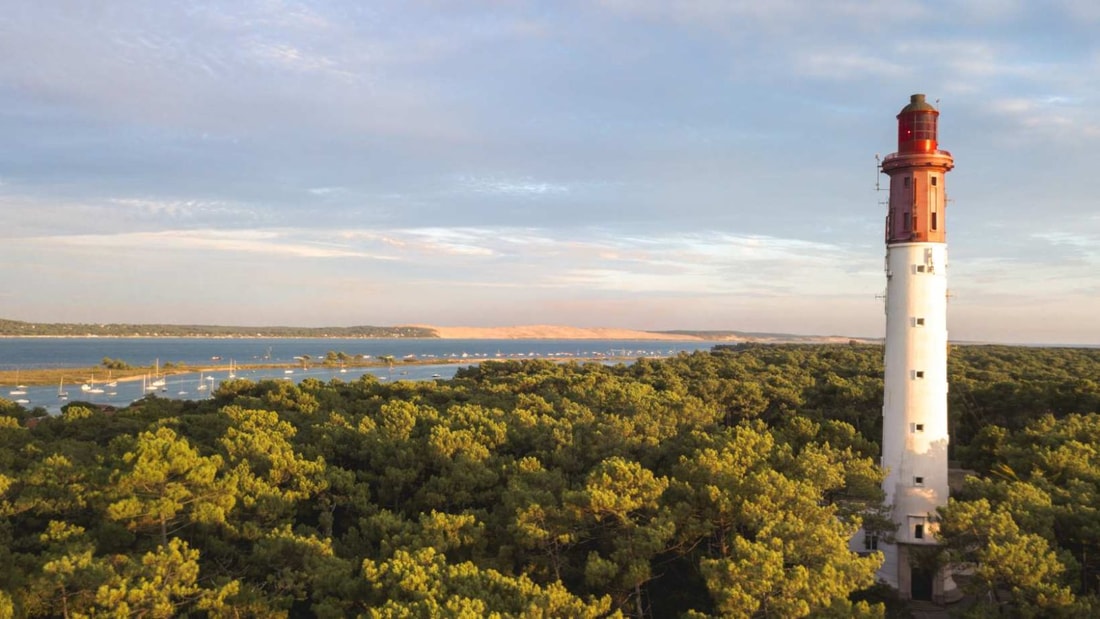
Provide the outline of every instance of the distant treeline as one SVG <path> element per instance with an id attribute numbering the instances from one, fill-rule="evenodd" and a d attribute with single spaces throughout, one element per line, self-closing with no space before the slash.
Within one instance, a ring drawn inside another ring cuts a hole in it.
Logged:
<path id="1" fill-rule="evenodd" d="M 267 326 L 263 327 L 241 326 L 152 324 L 132 324 L 34 323 L 0 319 L 0 336 L 100 336 L 123 337 L 276 337 L 329 338 L 435 338 L 439 336 L 434 329 L 407 326 L 385 327 L 374 326 L 322 327 L 309 328 L 301 327 Z"/>

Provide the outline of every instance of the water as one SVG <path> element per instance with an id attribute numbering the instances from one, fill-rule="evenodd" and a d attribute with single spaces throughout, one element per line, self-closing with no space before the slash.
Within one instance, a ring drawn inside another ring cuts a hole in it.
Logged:
<path id="1" fill-rule="evenodd" d="M 237 377 L 251 380 L 278 379 L 298 382 L 305 378 L 353 380 L 369 372 L 384 381 L 452 378 L 457 369 L 492 359 L 567 358 L 589 359 L 654 357 L 671 356 L 681 351 L 708 350 L 714 342 L 696 341 L 588 340 L 482 340 L 289 338 L 284 339 L 192 338 L 0 338 L 0 370 L 43 368 L 82 368 L 61 385 L 69 400 L 59 398 L 59 385 L 25 388 L 26 394 L 12 394 L 16 385 L 0 385 L 0 398 L 21 402 L 26 407 L 42 406 L 53 414 L 69 401 L 82 401 L 122 407 L 147 394 L 141 379 L 120 381 L 114 386 L 96 385 L 103 393 L 84 392 L 79 386 L 92 377 L 83 375 L 84 368 L 100 366 L 105 356 L 138 367 L 170 362 L 197 368 L 228 365 L 232 361 L 240 365 L 257 364 L 296 364 L 300 357 L 308 356 L 317 364 L 331 351 L 363 356 L 371 360 L 387 355 L 395 357 L 394 367 L 348 368 L 345 372 L 333 367 L 296 368 L 289 374 L 284 367 L 269 369 L 237 369 Z M 212 372 L 195 372 L 169 376 L 164 387 L 151 391 L 161 397 L 193 399 L 205 398 L 229 375 L 226 369 Z M 95 372 L 98 382 L 107 379 L 106 369 Z M 401 360 L 414 357 L 424 364 L 403 364 Z"/>
<path id="2" fill-rule="evenodd" d="M 556 357 L 597 358 L 608 356 L 635 358 L 646 356 L 666 356 L 681 351 L 707 350 L 714 342 L 698 341 L 582 340 L 474 340 L 422 339 L 252 338 L 91 338 L 0 338 L 0 370 L 31 368 L 85 367 L 100 366 L 104 356 L 135 366 L 152 366 L 158 359 L 161 364 L 169 362 L 196 366 L 226 364 L 232 359 L 241 364 L 270 363 L 295 363 L 295 357 L 307 355 L 320 361 L 330 351 L 374 357 L 391 355 L 400 360 L 411 355 L 421 360 Z"/>
<path id="3" fill-rule="evenodd" d="M 26 408 L 42 407 L 52 414 L 58 413 L 63 405 L 77 401 L 120 407 L 126 406 L 150 393 L 162 398 L 195 400 L 209 398 L 222 381 L 229 380 L 228 369 L 212 372 L 195 372 L 166 376 L 164 387 L 151 387 L 148 381 L 141 378 L 118 381 L 113 385 L 98 381 L 93 388 L 102 391 L 96 392 L 82 390 L 83 379 L 74 376 L 74 380 L 51 386 L 28 386 L 21 390 L 26 393 L 13 395 L 9 391 L 16 390 L 16 386 L 0 386 L 0 397 L 19 402 Z M 298 382 L 306 378 L 314 378 L 326 382 L 335 378 L 345 381 L 355 380 L 365 374 L 372 374 L 381 381 L 451 379 L 458 370 L 471 364 L 449 363 L 438 365 L 396 365 L 392 367 L 348 368 L 343 372 L 338 368 L 325 367 L 295 368 L 289 374 L 284 368 L 237 369 L 236 378 L 257 381 L 268 379 Z M 59 397 L 59 393 L 64 393 L 66 398 Z"/>

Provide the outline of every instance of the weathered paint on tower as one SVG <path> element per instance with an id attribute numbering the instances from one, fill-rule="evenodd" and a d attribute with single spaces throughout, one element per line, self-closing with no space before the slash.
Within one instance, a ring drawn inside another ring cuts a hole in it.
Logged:
<path id="1" fill-rule="evenodd" d="M 879 546 L 886 558 L 878 576 L 896 588 L 904 599 L 910 597 L 941 600 L 953 594 L 954 584 L 946 573 L 932 573 L 914 562 L 914 548 L 936 544 L 936 527 L 930 516 L 948 500 L 947 331 L 946 173 L 955 165 L 950 153 L 938 148 L 937 128 L 939 112 L 917 93 L 898 115 L 898 150 L 884 158 L 880 170 L 889 176 L 889 203 L 886 221 L 886 319 L 882 462 L 888 473 L 883 487 L 897 527 L 896 543 Z"/>

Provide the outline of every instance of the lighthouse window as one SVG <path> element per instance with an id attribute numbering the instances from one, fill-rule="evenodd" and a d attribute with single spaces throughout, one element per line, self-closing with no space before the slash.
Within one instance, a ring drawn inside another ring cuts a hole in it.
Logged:
<path id="1" fill-rule="evenodd" d="M 924 432 L 924 424 L 920 423 L 916 424 L 914 424 L 914 428 L 915 432 Z"/>
<path id="2" fill-rule="evenodd" d="M 924 478 L 921 476 L 918 476 L 914 477 L 914 486 L 919 487 L 923 487 L 924 485 Z"/>
<path id="3" fill-rule="evenodd" d="M 925 265 L 916 265 L 916 271 L 922 273 L 923 273 L 927 270 L 926 269 Z"/>
<path id="4" fill-rule="evenodd" d="M 914 118 L 912 122 L 913 138 L 919 140 L 936 140 L 936 117 L 932 114 L 924 113 Z"/>
<path id="5" fill-rule="evenodd" d="M 937 184 L 937 177 L 933 176 L 931 177 L 930 178 L 930 183 L 932 186 L 936 186 Z"/>
<path id="6" fill-rule="evenodd" d="M 914 371 L 914 378 L 917 379 L 923 379 L 924 377 L 924 371 L 919 370 L 915 370 L 917 371 Z"/>
<path id="7" fill-rule="evenodd" d="M 908 212 L 904 212 L 903 221 L 904 231 L 910 231 L 910 215 Z"/>
<path id="8" fill-rule="evenodd" d="M 930 222 L 932 231 L 937 229 L 938 213 L 937 213 L 933 211 L 931 214 L 931 218 Z"/>
<path id="9" fill-rule="evenodd" d="M 921 317 L 916 317 L 914 321 L 915 326 L 924 326 L 925 324 L 925 318 Z"/>
<path id="10" fill-rule="evenodd" d="M 924 524 L 916 524 L 914 530 L 914 539 L 924 539 Z"/>
<path id="11" fill-rule="evenodd" d="M 910 187 L 910 177 L 906 176 L 907 177 L 903 177 L 903 184 L 906 188 Z"/>

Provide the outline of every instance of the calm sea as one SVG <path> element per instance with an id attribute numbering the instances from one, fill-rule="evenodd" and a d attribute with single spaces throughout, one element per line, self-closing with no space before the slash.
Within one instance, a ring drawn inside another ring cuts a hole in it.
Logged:
<path id="1" fill-rule="evenodd" d="M 397 361 L 393 368 L 331 368 L 242 370 L 236 376 L 256 380 L 271 378 L 298 381 L 304 378 L 353 380 L 368 372 L 383 380 L 426 380 L 452 377 L 458 368 L 492 359 L 559 358 L 601 359 L 608 356 L 633 358 L 670 356 L 679 352 L 711 349 L 713 342 L 695 341 L 567 340 L 334 339 L 330 338 L 245 339 L 227 338 L 0 338 L 0 371 L 39 368 L 86 368 L 100 366 L 105 356 L 137 367 L 171 363 L 196 367 L 230 364 L 290 364 L 307 355 L 318 362 L 330 351 L 370 357 L 393 356 Z M 28 407 L 42 406 L 54 413 L 67 401 L 60 397 L 123 407 L 153 389 L 137 381 L 120 382 L 113 386 L 97 385 L 103 393 L 82 392 L 80 385 L 90 379 L 105 381 L 108 371 L 99 369 L 94 377 L 75 373 L 56 386 L 19 388 L 15 385 L 0 385 L 0 398 L 19 401 Z M 181 374 L 168 377 L 167 384 L 155 391 L 159 396 L 191 399 L 207 397 L 219 382 L 228 378 L 227 369 L 216 372 Z M 402 365 L 401 360 L 412 356 L 428 365 Z"/>

